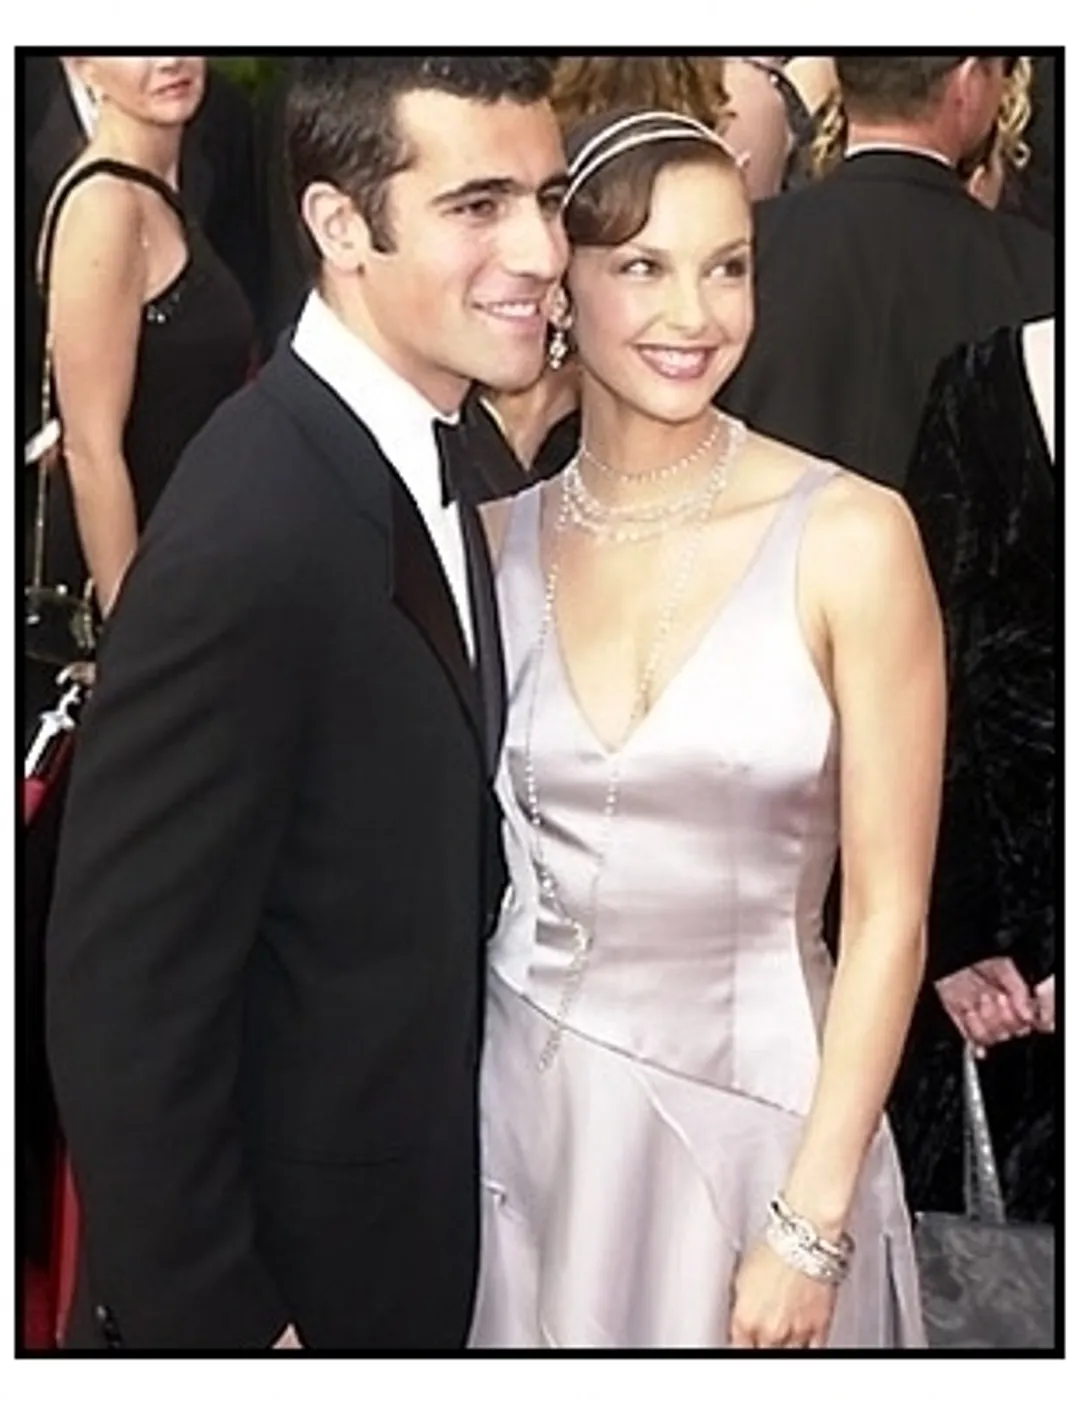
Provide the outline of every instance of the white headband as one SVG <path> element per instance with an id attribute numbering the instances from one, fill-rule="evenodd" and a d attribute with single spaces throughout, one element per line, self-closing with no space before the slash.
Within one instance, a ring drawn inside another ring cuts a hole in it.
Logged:
<path id="1" fill-rule="evenodd" d="M 580 187 L 602 167 L 626 151 L 664 140 L 698 139 L 718 147 L 737 165 L 741 164 L 736 153 L 718 133 L 696 118 L 676 112 L 653 110 L 628 115 L 617 120 L 590 138 L 573 157 L 568 167 L 569 183 L 562 204 L 564 211 Z M 643 126 L 648 129 L 618 139 L 614 139 L 634 126 Z"/>

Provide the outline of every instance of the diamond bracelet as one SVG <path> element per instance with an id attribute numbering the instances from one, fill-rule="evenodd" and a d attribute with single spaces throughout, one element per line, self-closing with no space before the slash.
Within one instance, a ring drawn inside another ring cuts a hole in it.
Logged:
<path id="1" fill-rule="evenodd" d="M 846 1278 L 855 1245 L 851 1237 L 844 1233 L 837 1244 L 822 1238 L 813 1224 L 794 1211 L 780 1194 L 769 1203 L 765 1238 L 769 1246 L 789 1265 L 811 1278 L 837 1286 Z"/>

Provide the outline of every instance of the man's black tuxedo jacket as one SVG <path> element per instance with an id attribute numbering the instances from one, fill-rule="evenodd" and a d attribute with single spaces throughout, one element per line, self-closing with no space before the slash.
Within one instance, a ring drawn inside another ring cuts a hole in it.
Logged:
<path id="1" fill-rule="evenodd" d="M 60 1112 L 84 1206 L 86 1276 L 80 1311 L 133 1348 L 264 1347 L 292 1320 L 310 1346 L 340 1349 L 460 1348 L 465 1338 L 478 1255 L 476 1076 L 480 1037 L 482 951 L 502 890 L 498 816 L 481 736 L 478 694 L 444 576 L 412 500 L 364 427 L 286 347 L 249 387 L 225 404 L 188 448 L 148 527 L 103 641 L 99 682 L 79 736 L 48 941 L 49 1048 Z"/>
<path id="2" fill-rule="evenodd" d="M 262 238 L 257 223 L 251 104 L 233 83 L 209 68 L 204 98 L 183 136 L 180 182 L 183 199 L 190 214 L 197 220 L 217 253 L 234 273 L 254 307 L 261 300 Z M 25 335 L 24 394 L 27 432 L 38 426 L 41 364 L 43 341 L 43 314 L 33 274 L 41 225 L 48 198 L 58 176 L 83 148 L 86 141 L 58 58 L 30 54 L 22 59 L 24 137 L 25 141 L 24 256 Z"/>
<path id="3" fill-rule="evenodd" d="M 755 206 L 756 322 L 751 347 L 718 401 L 758 430 L 898 488 L 902 485 L 932 377 L 940 361 L 962 342 L 979 339 L 1004 324 L 1015 324 L 1053 314 L 1056 302 L 1054 241 L 1021 219 L 989 212 L 967 194 L 954 171 L 930 157 L 874 150 L 848 158 L 823 181 Z"/>

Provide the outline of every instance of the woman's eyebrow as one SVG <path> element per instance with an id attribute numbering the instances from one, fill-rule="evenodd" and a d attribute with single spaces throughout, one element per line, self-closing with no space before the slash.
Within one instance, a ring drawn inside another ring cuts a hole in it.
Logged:
<path id="1" fill-rule="evenodd" d="M 637 241 L 630 241 L 625 246 L 628 252 L 666 260 L 673 256 L 671 250 L 663 249 Z M 743 236 L 720 246 L 711 253 L 708 257 L 715 259 L 732 252 L 748 248 L 752 240 L 747 236 Z"/>

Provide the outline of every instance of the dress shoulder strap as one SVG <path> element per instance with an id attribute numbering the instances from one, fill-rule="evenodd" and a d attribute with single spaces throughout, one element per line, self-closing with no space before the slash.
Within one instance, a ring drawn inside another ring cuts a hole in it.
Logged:
<path id="1" fill-rule="evenodd" d="M 775 596 L 794 597 L 797 566 L 803 533 L 813 504 L 823 487 L 842 470 L 837 464 L 820 459 L 811 460 L 782 499 L 756 551 L 738 591 L 760 592 L 769 588 Z"/>
<path id="2" fill-rule="evenodd" d="M 502 561 L 507 554 L 517 553 L 525 557 L 533 553 L 534 559 L 538 558 L 542 498 L 544 494 L 542 484 L 535 482 L 512 497 L 510 516 L 501 555 Z"/>
<path id="3" fill-rule="evenodd" d="M 110 158 L 102 157 L 89 162 L 77 170 L 57 192 L 48 210 L 41 241 L 38 268 L 38 282 L 42 296 L 47 303 L 53 249 L 60 213 L 72 193 L 89 179 L 100 174 L 108 174 L 143 185 L 158 194 L 181 221 L 183 229 L 188 225 L 181 200 L 174 190 L 155 174 L 140 167 Z"/>

